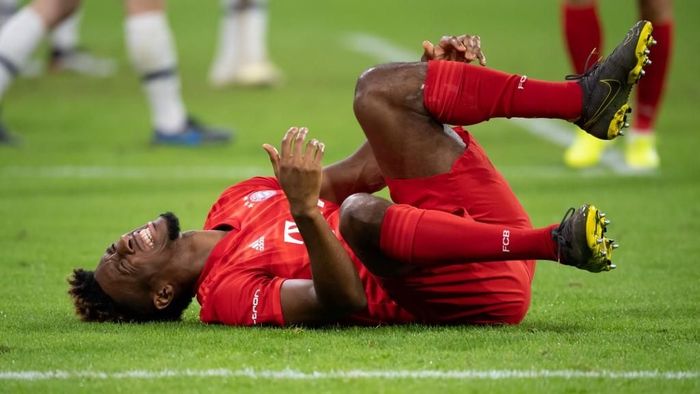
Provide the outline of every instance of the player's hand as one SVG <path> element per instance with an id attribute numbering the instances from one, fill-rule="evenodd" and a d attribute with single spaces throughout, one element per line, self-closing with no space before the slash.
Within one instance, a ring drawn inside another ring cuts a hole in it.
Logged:
<path id="1" fill-rule="evenodd" d="M 424 51 L 422 61 L 435 60 L 440 60 L 459 61 L 469 63 L 477 59 L 482 66 L 486 66 L 486 57 L 481 48 L 481 41 L 479 35 L 465 35 L 456 36 L 443 36 L 437 45 L 433 45 L 429 40 L 424 41 L 422 45 Z"/>
<path id="2" fill-rule="evenodd" d="M 274 172 L 282 187 L 290 204 L 292 216 L 307 215 L 316 211 L 322 182 L 322 160 L 324 153 L 325 145 L 316 139 L 306 140 L 308 129 L 304 127 L 291 127 L 286 132 L 281 142 L 280 153 L 275 147 L 264 143 L 263 148 L 269 156 Z"/>

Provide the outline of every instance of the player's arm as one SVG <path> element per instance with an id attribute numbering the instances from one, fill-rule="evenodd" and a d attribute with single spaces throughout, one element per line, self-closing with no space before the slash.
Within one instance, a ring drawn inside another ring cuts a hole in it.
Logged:
<path id="1" fill-rule="evenodd" d="M 323 174 L 320 194 L 320 198 L 340 204 L 349 196 L 356 193 L 373 193 L 382 189 L 386 186 L 382 175 L 369 143 L 365 141 L 358 150 L 345 159 L 323 168 Z"/>
<path id="2" fill-rule="evenodd" d="M 336 163 L 330 165 L 323 168 L 321 188 L 319 193 L 319 197 L 325 200 L 340 204 L 349 196 L 356 193 L 373 193 L 382 189 L 386 186 L 382 175 L 369 143 L 365 141 L 355 152 L 348 157 Z M 274 147 L 268 145 L 270 151 L 267 153 L 277 154 Z M 275 174 L 278 179 L 280 178 L 277 167 L 275 170 Z"/>
<path id="3" fill-rule="evenodd" d="M 317 204 L 322 182 L 322 171 L 321 162 L 325 146 L 314 139 L 305 144 L 307 129 L 294 127 L 289 129 L 282 140 L 280 154 L 272 145 L 264 145 L 279 181 L 289 201 L 291 213 L 303 239 L 309 255 L 313 280 L 288 280 L 283 283 L 281 291 L 281 301 L 285 321 L 290 324 L 305 323 L 334 319 L 365 308 L 367 303 L 364 289 L 352 260 L 334 234 L 319 210 Z"/>

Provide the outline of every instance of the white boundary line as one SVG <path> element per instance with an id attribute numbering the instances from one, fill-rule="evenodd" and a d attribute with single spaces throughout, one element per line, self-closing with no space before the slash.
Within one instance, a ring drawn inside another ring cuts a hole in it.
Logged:
<path id="1" fill-rule="evenodd" d="M 271 175 L 271 169 L 266 167 L 241 166 L 159 167 L 144 167 L 90 166 L 9 166 L 0 168 L 0 178 L 15 178 L 32 179 L 36 178 L 59 179 L 98 179 L 111 180 L 115 179 L 136 180 L 167 179 L 222 179 L 235 180 L 248 178 L 254 176 L 262 176 Z M 522 178 L 554 178 L 568 176 L 569 171 L 562 167 L 536 165 L 534 166 L 500 166 L 499 170 L 507 176 Z"/>
<path id="2" fill-rule="evenodd" d="M 374 379 L 432 379 L 477 380 L 538 379 L 603 379 L 626 380 L 654 379 L 659 380 L 682 380 L 697 379 L 700 375 L 698 371 L 656 371 L 652 370 L 628 371 L 615 371 L 603 370 L 593 371 L 571 370 L 403 370 L 373 370 L 321 371 L 305 372 L 291 369 L 273 370 L 239 369 L 171 370 L 130 370 L 109 372 L 97 371 L 0 371 L 0 380 L 28 381 L 86 379 L 106 380 L 184 378 L 194 377 L 201 378 L 237 378 L 271 380 L 320 380 L 353 379 L 359 380 Z"/>
<path id="3" fill-rule="evenodd" d="M 105 166 L 68 166 L 14 166 L 0 167 L 0 176 L 22 178 L 46 178 L 105 179 L 150 179 L 154 178 L 175 179 L 207 178 L 214 179 L 239 179 L 262 175 L 271 174 L 271 168 L 259 166 L 179 166 L 163 167 Z"/>
<path id="4" fill-rule="evenodd" d="M 347 33 L 342 40 L 348 49 L 371 57 L 380 62 L 391 62 L 414 61 L 420 58 L 420 53 L 406 50 L 383 38 L 364 33 Z M 515 123 L 523 129 L 533 135 L 562 147 L 567 147 L 574 141 L 574 127 L 564 127 L 559 120 L 547 119 L 529 119 L 515 118 Z M 614 173 L 620 175 L 649 175 L 649 172 L 642 172 L 631 169 L 626 165 L 620 151 L 614 147 L 610 147 L 604 153 L 601 159 L 602 166 L 606 167 Z M 590 175 L 600 174 L 594 171 Z"/>
<path id="5" fill-rule="evenodd" d="M 400 47 L 385 39 L 369 34 L 358 32 L 353 32 L 345 35 L 342 40 L 345 46 L 352 51 L 366 55 L 381 63 L 392 62 L 405 62 L 416 61 L 420 59 L 421 53 L 417 51 L 410 51 Z"/>

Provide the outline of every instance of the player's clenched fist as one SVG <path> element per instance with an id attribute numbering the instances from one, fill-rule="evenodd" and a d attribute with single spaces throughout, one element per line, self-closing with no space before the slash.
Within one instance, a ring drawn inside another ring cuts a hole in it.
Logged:
<path id="1" fill-rule="evenodd" d="M 290 127 L 282 139 L 279 153 L 274 146 L 267 144 L 262 145 L 269 157 L 275 174 L 290 203 L 291 212 L 293 216 L 310 214 L 316 210 L 322 181 L 322 160 L 325 148 L 324 144 L 315 139 L 305 141 L 309 130 L 305 127 Z"/>

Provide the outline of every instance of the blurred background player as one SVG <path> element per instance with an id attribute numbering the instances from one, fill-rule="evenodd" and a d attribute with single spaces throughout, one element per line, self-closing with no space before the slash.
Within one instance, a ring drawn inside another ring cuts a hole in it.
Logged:
<path id="1" fill-rule="evenodd" d="M 112 59 L 104 58 L 100 58 L 80 47 L 79 42 L 79 32 L 82 13 L 78 10 L 52 30 L 50 36 L 50 55 L 48 69 L 52 72 L 69 71 L 84 75 L 99 77 L 107 77 L 115 74 L 116 68 L 116 62 Z"/>
<path id="2" fill-rule="evenodd" d="M 53 72 L 69 71 L 84 75 L 96 77 L 105 77 L 113 75 L 116 70 L 116 64 L 114 60 L 95 56 L 80 46 L 79 39 L 79 32 L 82 13 L 78 10 L 53 28 L 48 38 L 50 50 L 49 55 L 48 69 Z M 0 0 L 0 29 L 19 10 L 19 0 Z M 38 61 L 29 61 L 19 73 L 26 76 L 35 76 L 41 74 L 43 70 L 43 64 Z"/>
<path id="3" fill-rule="evenodd" d="M 263 0 L 221 0 L 222 14 L 219 30 L 218 47 L 209 74 L 209 82 L 216 87 L 223 87 L 231 85 L 246 86 L 272 86 L 278 84 L 281 80 L 281 72 L 268 60 L 266 37 L 267 33 L 268 13 L 267 2 Z"/>
<path id="4" fill-rule="evenodd" d="M 641 18 L 651 21 L 654 26 L 653 34 L 657 42 L 653 49 L 652 64 L 647 66 L 645 76 L 638 86 L 637 99 L 632 126 L 625 139 L 626 144 L 624 155 L 627 166 L 635 170 L 652 170 L 659 167 L 660 162 L 656 147 L 656 136 L 654 130 L 667 77 L 667 71 L 670 63 L 673 35 L 673 13 L 672 0 L 637 0 Z M 598 49 L 588 62 L 590 67 L 603 52 L 603 31 L 598 13 L 597 0 L 564 0 L 562 7 L 562 21 L 567 48 L 576 73 L 584 74 L 588 58 L 593 50 Z M 593 138 L 579 129 L 575 141 L 565 152 L 564 160 L 567 165 L 574 168 L 584 168 L 597 165 L 606 147 L 612 146 L 610 142 Z"/>
<path id="5" fill-rule="evenodd" d="M 143 87 L 149 103 L 153 128 L 153 143 L 157 144 L 194 146 L 209 142 L 228 142 L 232 136 L 229 132 L 205 127 L 193 120 L 187 113 L 182 99 L 173 37 L 165 13 L 165 0 L 125 0 L 126 19 L 125 24 L 125 39 L 128 54 L 136 71 L 140 75 Z M 0 31 L 0 99 L 47 32 L 53 29 L 75 13 L 80 3 L 80 0 L 34 0 L 10 18 Z M 11 143 L 12 138 L 5 128 L 0 125 L 0 143 Z"/>

